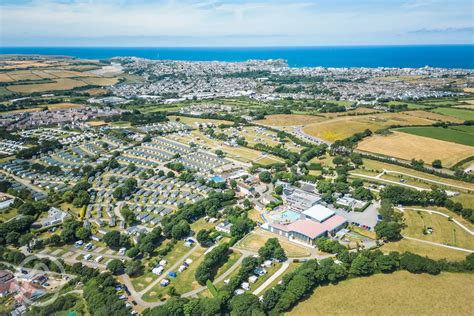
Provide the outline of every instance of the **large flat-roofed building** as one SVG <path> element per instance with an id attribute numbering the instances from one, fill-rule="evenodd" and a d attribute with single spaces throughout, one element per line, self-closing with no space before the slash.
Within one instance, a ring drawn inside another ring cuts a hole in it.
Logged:
<path id="1" fill-rule="evenodd" d="M 320 196 L 314 193 L 310 193 L 296 188 L 292 188 L 288 189 L 283 189 L 283 199 L 289 209 L 300 212 L 302 212 L 317 204 L 321 200 Z"/>
<path id="2" fill-rule="evenodd" d="M 270 221 L 260 226 L 264 229 L 287 238 L 292 241 L 311 246 L 314 246 L 317 238 L 328 236 L 334 236 L 340 230 L 346 226 L 347 220 L 343 217 L 338 215 L 333 211 L 323 205 L 317 204 L 300 213 L 304 216 L 287 224 L 279 223 L 275 221 Z"/>

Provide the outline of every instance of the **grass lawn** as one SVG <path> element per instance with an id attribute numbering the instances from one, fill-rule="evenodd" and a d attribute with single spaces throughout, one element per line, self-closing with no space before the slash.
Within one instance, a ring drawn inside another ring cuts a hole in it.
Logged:
<path id="1" fill-rule="evenodd" d="M 232 252 L 229 256 L 227 261 L 218 269 L 215 276 L 214 275 L 214 280 L 217 278 L 234 265 L 239 259 L 242 255 L 240 252 L 236 251 L 232 251 Z"/>
<path id="2" fill-rule="evenodd" d="M 448 218 L 435 214 L 430 214 L 426 212 L 421 212 L 411 210 L 407 210 L 404 212 L 405 224 L 408 226 L 403 230 L 403 234 L 407 236 L 429 241 L 474 250 L 474 237 L 453 222 L 448 220 Z M 433 234 L 424 234 L 422 230 L 427 227 L 433 227 Z"/>
<path id="3" fill-rule="evenodd" d="M 252 251 L 258 251 L 265 243 L 269 238 L 278 238 L 282 247 L 285 251 L 288 257 L 305 257 L 310 255 L 310 251 L 302 246 L 297 245 L 290 242 L 280 237 L 279 239 L 277 235 L 269 233 L 263 232 L 259 234 L 252 233 L 247 236 L 239 243 L 239 247 Z"/>
<path id="4" fill-rule="evenodd" d="M 473 194 L 469 194 L 461 193 L 459 195 L 451 198 L 450 199 L 455 202 L 459 202 L 462 204 L 464 208 L 469 208 L 474 209 L 474 196 Z"/>
<path id="5" fill-rule="evenodd" d="M 435 127 L 409 127 L 397 129 L 397 130 L 402 132 L 420 136 L 427 137 L 450 142 L 471 146 L 474 146 L 474 126 L 468 126 L 472 129 L 458 130 L 460 129 Z"/>
<path id="6" fill-rule="evenodd" d="M 391 274 L 379 274 L 364 278 L 357 278 L 344 281 L 336 285 L 329 285 L 317 288 L 311 297 L 299 304 L 287 314 L 291 315 L 471 315 L 474 308 L 474 301 L 472 295 L 474 291 L 474 275 L 468 274 L 443 273 L 436 276 L 425 274 L 411 274 L 405 271 L 401 271 Z"/>
<path id="7" fill-rule="evenodd" d="M 0 220 L 4 222 L 9 220 L 17 215 L 17 209 L 7 209 L 5 210 L 0 212 Z"/>
<path id="8" fill-rule="evenodd" d="M 396 251 L 401 253 L 407 251 L 423 256 L 427 256 L 432 259 L 438 260 L 439 259 L 445 259 L 453 261 L 461 261 L 465 259 L 468 253 L 461 251 L 427 244 L 415 241 L 403 239 L 396 242 L 391 242 L 384 245 L 379 249 L 385 253 L 388 253 L 392 251 Z"/>
<path id="9" fill-rule="evenodd" d="M 143 290 L 152 282 L 158 278 L 159 277 L 155 274 L 151 272 L 148 272 L 143 275 L 139 277 L 131 279 L 134 289 L 139 292 Z"/>
<path id="10" fill-rule="evenodd" d="M 190 225 L 192 230 L 196 233 L 200 231 L 201 230 L 206 229 L 206 230 L 210 229 L 216 225 L 208 222 L 203 218 L 202 218 L 197 221 L 193 223 Z"/>

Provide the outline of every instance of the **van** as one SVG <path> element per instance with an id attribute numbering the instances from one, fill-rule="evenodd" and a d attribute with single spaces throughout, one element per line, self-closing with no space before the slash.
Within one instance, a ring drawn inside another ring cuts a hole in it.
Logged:
<path id="1" fill-rule="evenodd" d="M 95 262 L 99 263 L 100 262 L 103 260 L 103 256 L 98 256 L 95 260 Z"/>
<path id="2" fill-rule="evenodd" d="M 83 241 L 81 240 L 75 242 L 75 247 L 78 248 L 83 245 Z"/>
<path id="3" fill-rule="evenodd" d="M 84 256 L 84 260 L 90 260 L 92 256 L 91 254 L 88 254 Z"/>

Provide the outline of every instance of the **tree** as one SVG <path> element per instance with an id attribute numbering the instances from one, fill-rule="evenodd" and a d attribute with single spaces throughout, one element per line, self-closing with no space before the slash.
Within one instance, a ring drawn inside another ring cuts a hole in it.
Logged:
<path id="1" fill-rule="evenodd" d="M 262 308 L 260 303 L 258 297 L 252 294 L 245 293 L 240 295 L 235 296 L 230 302 L 231 310 L 231 315 L 246 316 L 252 316 L 256 312 L 262 312 Z"/>
<path id="2" fill-rule="evenodd" d="M 131 258 L 134 258 L 139 255 L 140 252 L 138 248 L 137 247 L 133 247 L 131 248 L 126 251 L 126 255 Z"/>
<path id="3" fill-rule="evenodd" d="M 123 274 L 125 270 L 125 266 L 121 260 L 117 259 L 112 259 L 107 265 L 107 269 L 114 275 L 119 275 Z"/>
<path id="4" fill-rule="evenodd" d="M 37 211 L 33 204 L 29 203 L 24 203 L 19 207 L 18 212 L 19 213 L 23 215 L 28 215 L 35 216 L 37 213 Z"/>
<path id="5" fill-rule="evenodd" d="M 144 267 L 143 266 L 140 260 L 133 260 L 126 263 L 125 273 L 132 277 L 135 277 L 141 275 L 143 272 Z"/>
<path id="6" fill-rule="evenodd" d="M 261 173 L 260 171 L 259 177 L 260 181 L 264 183 L 270 183 L 272 181 L 272 177 L 270 172 L 268 171 L 262 171 Z"/>
<path id="7" fill-rule="evenodd" d="M 377 257 L 376 257 L 375 261 L 378 269 L 382 272 L 387 273 L 395 271 L 398 268 L 399 264 L 399 254 L 396 252 L 392 252 L 388 255 L 381 255 Z"/>
<path id="8" fill-rule="evenodd" d="M 79 227 L 75 232 L 76 237 L 80 240 L 88 240 L 91 236 L 92 235 L 90 229 L 88 229 L 84 227 Z"/>
<path id="9" fill-rule="evenodd" d="M 135 216 L 134 212 L 130 210 L 127 206 L 124 206 L 120 211 L 120 212 L 123 217 L 125 221 L 128 225 L 132 224 L 135 220 Z"/>
<path id="10" fill-rule="evenodd" d="M 365 201 L 369 201 L 373 199 L 373 196 L 370 190 L 366 188 L 362 187 L 358 187 L 354 190 L 353 197 L 356 199 Z"/>
<path id="11" fill-rule="evenodd" d="M 441 169 L 442 168 L 442 164 L 441 160 L 437 159 L 432 162 L 432 167 L 437 169 Z"/>
<path id="12" fill-rule="evenodd" d="M 13 231 L 8 233 L 7 232 L 6 239 L 6 243 L 10 245 L 18 245 L 19 241 L 19 239 L 21 236 L 21 234 L 17 232 Z"/>
<path id="13" fill-rule="evenodd" d="M 126 247 L 126 248 L 130 246 L 130 241 L 128 236 L 120 233 L 121 232 L 115 231 L 109 231 L 104 235 L 103 239 L 107 246 L 113 249 L 118 249 L 122 247 Z"/>
<path id="14" fill-rule="evenodd" d="M 402 238 L 401 233 L 402 226 L 401 224 L 397 222 L 381 220 L 375 225 L 374 229 L 378 238 L 381 239 L 385 239 L 388 241 L 396 241 L 401 239 Z"/>
<path id="15" fill-rule="evenodd" d="M 190 225 L 188 224 L 186 220 L 181 220 L 177 225 L 173 226 L 171 234 L 173 239 L 178 240 L 183 238 L 189 236 L 189 235 L 191 231 Z"/>
<path id="16" fill-rule="evenodd" d="M 73 201 L 72 204 L 76 207 L 81 207 L 88 204 L 90 201 L 90 196 L 88 192 L 84 191 L 80 191 L 76 196 Z"/>
<path id="17" fill-rule="evenodd" d="M 275 185 L 275 190 L 274 188 L 275 194 L 280 195 L 283 193 L 283 187 L 280 185 L 276 186 Z"/>
<path id="18" fill-rule="evenodd" d="M 219 149 L 218 148 L 215 152 L 216 155 L 221 158 L 224 157 L 224 152 L 221 150 Z"/>
<path id="19" fill-rule="evenodd" d="M 373 274 L 375 270 L 375 263 L 369 258 L 364 254 L 359 254 L 353 261 L 350 268 L 350 273 L 357 276 L 367 276 Z"/>
<path id="20" fill-rule="evenodd" d="M 197 233 L 196 238 L 200 245 L 204 247 L 209 247 L 213 242 L 212 238 L 210 237 L 210 233 L 208 230 L 202 229 L 204 230 L 201 230 Z"/>

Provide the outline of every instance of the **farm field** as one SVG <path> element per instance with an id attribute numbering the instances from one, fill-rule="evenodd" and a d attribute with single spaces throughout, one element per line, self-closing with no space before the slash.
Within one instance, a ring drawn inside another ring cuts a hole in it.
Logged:
<path id="1" fill-rule="evenodd" d="M 8 86 L 7 89 L 13 92 L 24 93 L 29 93 L 50 91 L 57 90 L 68 90 L 87 85 L 85 83 L 78 80 L 64 78 L 66 79 L 58 79 L 51 83 L 40 83 L 20 85 L 16 85 Z"/>
<path id="2" fill-rule="evenodd" d="M 306 125 L 317 122 L 321 122 L 325 120 L 325 117 L 307 115 L 291 114 L 292 115 L 282 114 L 277 114 L 271 115 L 266 116 L 264 120 L 255 121 L 255 123 L 263 125 L 272 126 L 297 126 Z"/>
<path id="3" fill-rule="evenodd" d="M 48 105 L 48 110 L 57 110 L 61 109 L 76 108 L 81 107 L 83 106 L 79 104 L 69 103 L 57 103 L 59 104 L 54 104 Z"/>
<path id="4" fill-rule="evenodd" d="M 384 170 L 394 171 L 398 172 L 405 173 L 412 176 L 421 177 L 427 179 L 444 183 L 448 185 L 454 185 L 469 188 L 474 190 L 474 184 L 456 180 L 444 178 L 434 175 L 396 165 L 368 159 L 363 159 L 363 169 L 356 169 L 355 172 L 357 173 L 361 173 L 365 171 L 375 175 L 380 173 Z M 426 181 L 427 185 L 432 182 Z"/>
<path id="5" fill-rule="evenodd" d="M 415 135 L 432 138 L 445 141 L 471 146 L 474 146 L 474 126 L 461 126 L 463 127 L 467 127 L 471 128 L 465 131 L 457 129 L 457 126 L 452 128 L 430 127 L 409 127 L 397 129 L 398 131 Z"/>
<path id="6" fill-rule="evenodd" d="M 427 163 L 431 163 L 434 159 L 440 159 L 445 167 L 451 166 L 463 159 L 474 155 L 474 148 L 464 145 L 409 134 L 405 133 L 395 132 L 391 135 L 387 136 L 381 136 L 377 135 L 366 139 L 359 143 L 358 148 L 360 150 L 407 160 L 416 159 L 421 159 Z"/>
<path id="7" fill-rule="evenodd" d="M 414 274 L 404 271 L 400 271 L 392 274 L 378 274 L 365 278 L 359 278 L 343 281 L 336 285 L 329 285 L 317 288 L 311 297 L 300 303 L 287 314 L 294 315 L 435 315 L 470 315 L 474 307 L 474 301 L 471 296 L 474 291 L 474 275 L 470 274 L 445 273 L 435 276 L 424 274 Z"/>
<path id="8" fill-rule="evenodd" d="M 330 141 L 334 141 L 346 138 L 356 133 L 369 129 L 374 132 L 380 129 L 396 125 L 400 126 L 409 125 L 431 125 L 434 121 L 428 119 L 415 117 L 402 113 L 381 113 L 381 114 L 354 116 L 345 116 L 322 122 L 310 124 L 303 128 L 304 132 L 315 137 L 324 139 Z"/>
<path id="9" fill-rule="evenodd" d="M 444 107 L 440 108 L 437 108 L 432 110 L 432 111 L 446 115 L 452 116 L 458 118 L 462 120 L 474 120 L 474 111 L 463 109 L 448 107 Z"/>
<path id="10" fill-rule="evenodd" d="M 407 236 L 438 243 L 474 250 L 474 237 L 468 233 L 455 223 L 448 220 L 448 218 L 435 214 L 430 214 L 426 212 L 420 212 L 412 210 L 405 210 L 404 215 L 406 227 L 402 233 Z M 427 227 L 433 228 L 433 234 L 424 234 L 423 231 Z"/>
<path id="11" fill-rule="evenodd" d="M 423 118 L 435 121 L 449 122 L 456 123 L 462 123 L 465 121 L 463 120 L 458 118 L 429 111 L 415 110 L 416 111 L 412 111 L 404 112 L 407 114 L 414 117 Z"/>

